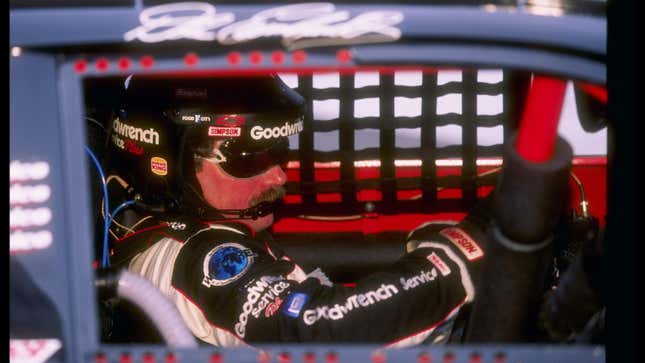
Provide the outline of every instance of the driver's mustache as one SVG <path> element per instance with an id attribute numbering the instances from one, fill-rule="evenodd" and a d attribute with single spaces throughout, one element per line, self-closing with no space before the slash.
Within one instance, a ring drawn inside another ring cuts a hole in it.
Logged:
<path id="1" fill-rule="evenodd" d="M 252 208 L 262 202 L 272 202 L 283 198 L 286 194 L 286 189 L 282 186 L 277 186 L 262 192 L 261 194 L 256 197 L 252 198 L 250 202 Z"/>

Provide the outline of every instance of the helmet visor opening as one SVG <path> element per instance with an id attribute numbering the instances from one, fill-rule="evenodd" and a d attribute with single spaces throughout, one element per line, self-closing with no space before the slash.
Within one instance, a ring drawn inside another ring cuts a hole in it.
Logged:
<path id="1" fill-rule="evenodd" d="M 242 178 L 249 178 L 261 174 L 274 166 L 279 165 L 284 169 L 288 161 L 289 151 L 289 140 L 285 137 L 281 137 L 268 142 L 251 144 L 240 139 L 230 139 L 226 140 L 219 146 L 219 150 L 226 159 L 219 164 L 223 170 L 233 177 Z"/>

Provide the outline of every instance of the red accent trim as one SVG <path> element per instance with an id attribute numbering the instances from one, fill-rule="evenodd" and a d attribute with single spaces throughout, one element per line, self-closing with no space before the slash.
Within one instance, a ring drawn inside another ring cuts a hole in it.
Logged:
<path id="1" fill-rule="evenodd" d="M 518 153 L 526 160 L 537 163 L 542 163 L 551 159 L 557 136 L 557 132 L 566 86 L 565 80 L 539 75 L 535 75 L 529 91 L 515 146 Z"/>
<path id="2" fill-rule="evenodd" d="M 608 96 L 606 87 L 592 84 L 584 82 L 576 82 L 576 85 L 586 93 L 604 104 L 607 104 Z"/>
<path id="3" fill-rule="evenodd" d="M 120 238 L 116 240 L 115 239 L 115 243 L 119 243 L 126 239 L 130 238 L 141 233 L 156 229 L 162 228 L 167 226 L 168 224 L 164 222 L 164 223 L 154 226 L 149 227 L 139 230 Z"/>
<path id="4" fill-rule="evenodd" d="M 405 340 L 434 329 L 441 324 L 445 322 L 448 318 L 450 316 L 465 304 L 466 300 L 465 298 L 464 300 L 451 309 L 447 315 L 443 319 L 431 326 L 422 330 L 404 337 L 394 341 L 386 344 L 381 347 L 386 348 L 390 346 L 398 343 Z"/>
<path id="5" fill-rule="evenodd" d="M 273 260 L 277 260 L 277 258 L 273 252 L 270 248 L 267 242 L 265 241 L 263 241 L 265 246 L 265 248 L 268 254 L 272 256 L 275 259 Z"/>
<path id="6" fill-rule="evenodd" d="M 247 228 L 250 232 L 251 233 L 251 237 L 254 238 L 256 237 L 256 232 L 249 224 L 244 222 L 245 221 L 237 221 L 234 223 L 238 223 L 241 224 Z M 244 232 L 243 230 L 242 232 Z"/>

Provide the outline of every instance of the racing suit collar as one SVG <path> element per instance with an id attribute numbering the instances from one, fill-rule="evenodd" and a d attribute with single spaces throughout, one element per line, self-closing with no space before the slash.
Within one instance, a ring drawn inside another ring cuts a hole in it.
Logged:
<path id="1" fill-rule="evenodd" d="M 206 224 L 211 228 L 216 229 L 227 229 L 243 235 L 251 237 L 255 237 L 256 233 L 249 225 L 241 221 L 220 221 L 216 222 L 202 221 Z"/>

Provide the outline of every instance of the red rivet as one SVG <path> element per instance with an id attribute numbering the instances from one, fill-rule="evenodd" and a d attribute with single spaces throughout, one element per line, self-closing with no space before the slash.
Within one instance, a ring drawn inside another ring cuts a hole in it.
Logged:
<path id="1" fill-rule="evenodd" d="M 102 353 L 97 353 L 95 357 L 95 363 L 107 363 L 108 361 L 107 357 L 106 355 Z"/>
<path id="2" fill-rule="evenodd" d="M 337 51 L 337 58 L 338 62 L 342 63 L 346 63 L 351 61 L 352 57 L 351 51 L 350 51 L 346 49 L 342 49 Z"/>
<path id="3" fill-rule="evenodd" d="M 237 65 L 241 63 L 242 57 L 240 53 L 238 52 L 230 52 L 227 56 L 227 62 L 232 65 Z"/>
<path id="4" fill-rule="evenodd" d="M 270 355 L 266 352 L 260 352 L 257 357 L 257 362 L 260 363 L 270 363 L 271 359 Z"/>
<path id="5" fill-rule="evenodd" d="M 454 363 L 455 359 L 455 357 L 453 353 L 449 352 L 444 355 L 443 363 Z"/>
<path id="6" fill-rule="evenodd" d="M 311 352 L 308 352 L 304 354 L 304 363 L 315 363 L 316 361 L 316 356 L 315 354 Z"/>
<path id="7" fill-rule="evenodd" d="M 117 65 L 120 70 L 128 70 L 131 66 L 131 61 L 130 59 L 126 57 L 123 57 L 119 59 L 118 58 Z"/>
<path id="8" fill-rule="evenodd" d="M 505 353 L 501 352 L 497 352 L 499 353 L 495 354 L 494 361 L 496 363 L 506 363 L 506 357 Z"/>
<path id="9" fill-rule="evenodd" d="M 120 363 L 131 363 L 133 362 L 132 357 L 128 354 L 125 353 L 120 355 L 119 360 Z"/>
<path id="10" fill-rule="evenodd" d="M 145 353 L 142 357 L 142 363 L 154 363 L 156 362 L 156 358 L 154 354 L 150 353 Z"/>
<path id="11" fill-rule="evenodd" d="M 480 354 L 476 353 L 474 353 L 470 355 L 469 362 L 472 363 L 482 363 L 482 359 Z"/>
<path id="12" fill-rule="evenodd" d="M 278 363 L 291 363 L 291 356 L 290 354 L 286 352 L 283 352 L 278 355 Z"/>
<path id="13" fill-rule="evenodd" d="M 184 64 L 189 67 L 192 67 L 198 64 L 199 60 L 199 58 L 197 55 L 197 54 L 190 52 L 189 54 L 188 52 L 184 58 Z"/>
<path id="14" fill-rule="evenodd" d="M 280 51 L 273 51 L 271 55 L 271 59 L 274 64 L 281 64 L 283 63 L 285 59 L 285 55 L 284 52 Z"/>
<path id="15" fill-rule="evenodd" d="M 74 64 L 74 70 L 78 73 L 84 73 L 87 69 L 87 61 L 86 61 L 83 59 L 78 59 Z"/>
<path id="16" fill-rule="evenodd" d="M 330 352 L 326 354 L 325 358 L 325 362 L 328 363 L 336 363 L 338 362 L 338 358 L 337 354 L 333 352 Z"/>
<path id="17" fill-rule="evenodd" d="M 209 363 L 222 363 L 223 359 L 220 353 L 214 353 L 210 355 Z"/>
<path id="18" fill-rule="evenodd" d="M 257 65 L 261 63 L 262 63 L 263 58 L 263 54 L 261 52 L 257 51 L 254 51 L 249 54 L 249 62 L 252 64 Z"/>
<path id="19" fill-rule="evenodd" d="M 96 68 L 97 70 L 102 72 L 108 70 L 109 68 L 109 60 L 106 58 L 102 57 L 98 59 L 97 59 L 95 63 Z"/>
<path id="20" fill-rule="evenodd" d="M 177 363 L 178 360 L 176 355 L 173 353 L 167 353 L 165 357 L 165 363 Z"/>
<path id="21" fill-rule="evenodd" d="M 430 355 L 430 354 L 424 352 L 424 353 L 419 354 L 418 358 L 417 359 L 417 363 L 432 363 L 432 359 Z"/>
<path id="22" fill-rule="evenodd" d="M 384 353 L 380 352 L 375 352 L 377 353 L 373 353 L 371 357 L 371 361 L 374 363 L 384 363 L 386 362 L 386 358 Z"/>
<path id="23" fill-rule="evenodd" d="M 140 60 L 140 64 L 143 69 L 148 69 L 153 67 L 155 61 L 153 57 L 149 56 L 142 56 Z"/>
<path id="24" fill-rule="evenodd" d="M 300 50 L 296 51 L 292 54 L 292 59 L 294 63 L 303 63 L 306 61 L 307 55 L 304 51 Z"/>

